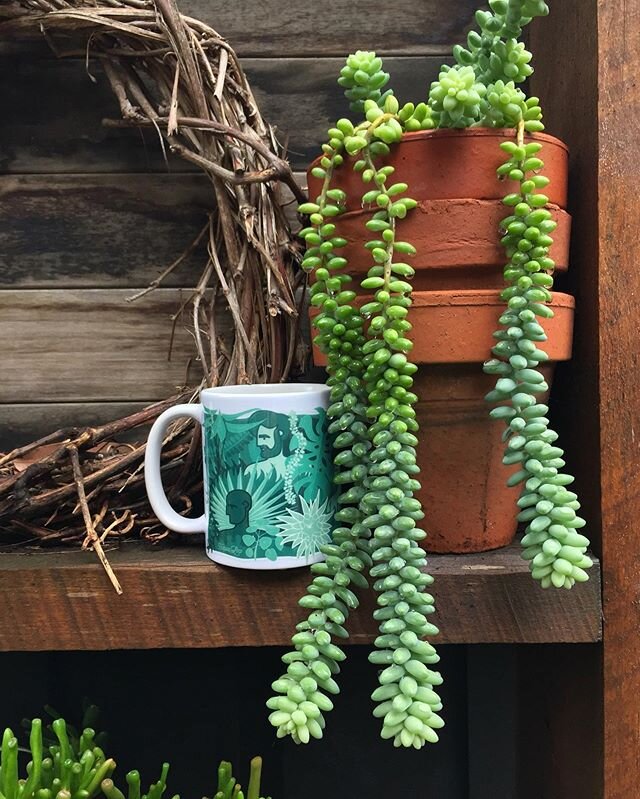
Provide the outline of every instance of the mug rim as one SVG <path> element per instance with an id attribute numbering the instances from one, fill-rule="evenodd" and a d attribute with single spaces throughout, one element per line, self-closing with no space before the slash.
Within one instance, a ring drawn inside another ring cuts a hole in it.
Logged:
<path id="1" fill-rule="evenodd" d="M 240 396 L 250 396 L 255 399 L 280 397 L 287 398 L 307 397 L 315 393 L 322 394 L 330 391 L 330 387 L 323 383 L 275 383 L 271 384 L 246 384 L 223 386 L 201 389 L 200 397 L 236 398 Z"/>

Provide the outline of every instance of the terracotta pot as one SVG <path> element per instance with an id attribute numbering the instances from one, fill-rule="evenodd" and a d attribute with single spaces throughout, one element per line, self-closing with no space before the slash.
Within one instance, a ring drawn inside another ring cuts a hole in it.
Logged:
<path id="1" fill-rule="evenodd" d="M 467 291 L 415 292 L 410 318 L 414 326 L 415 344 L 411 357 L 421 366 L 416 376 L 416 392 L 420 399 L 416 408 L 421 430 L 418 451 L 422 488 L 418 495 L 425 510 L 424 528 L 428 533 L 426 549 L 432 552 L 477 552 L 498 548 L 510 543 L 515 535 L 518 489 L 505 486 L 510 470 L 502 464 L 504 445 L 501 439 L 505 424 L 490 420 L 484 396 L 494 386 L 495 378 L 482 374 L 481 363 L 489 357 L 493 333 L 503 306 L 497 291 Z M 545 367 L 547 382 L 551 381 L 554 363 L 571 357 L 574 299 L 567 295 L 555 292 L 553 299 L 554 319 L 544 321 L 549 340 L 543 344 L 552 361 Z M 327 363 L 316 349 L 313 354 L 317 364 Z"/>
<path id="2" fill-rule="evenodd" d="M 417 272 L 411 283 L 418 292 L 451 289 L 481 289 L 500 288 L 504 286 L 503 271 L 505 256 L 500 240 L 499 225 L 506 215 L 506 209 L 499 200 L 462 199 L 458 200 L 424 200 L 404 219 L 397 222 L 398 239 L 412 242 L 418 254 L 408 259 Z M 359 291 L 359 284 L 372 264 L 371 255 L 363 246 L 374 236 L 365 228 L 365 223 L 372 215 L 373 211 L 353 211 L 336 218 L 337 233 L 350 242 L 339 253 L 347 258 L 350 274 L 354 277 L 353 288 Z M 555 205 L 551 209 L 558 224 L 550 254 L 556 263 L 556 271 L 563 272 L 568 269 L 571 217 Z"/>
<path id="3" fill-rule="evenodd" d="M 393 147 L 387 160 L 396 170 L 393 175 L 393 181 L 406 182 L 409 186 L 409 195 L 417 200 L 454 199 L 472 198 L 501 200 L 506 194 L 517 190 L 518 184 L 497 178 L 496 171 L 507 157 L 498 145 L 502 141 L 515 139 L 515 131 L 473 128 L 464 130 L 448 129 L 407 133 L 399 144 Z M 566 209 L 567 192 L 568 149 L 561 140 L 546 134 L 530 134 L 525 141 L 539 141 L 544 145 L 541 155 L 545 164 L 544 173 L 551 181 L 546 191 L 551 203 Z M 347 210 L 359 210 L 363 187 L 360 175 L 353 172 L 350 161 L 355 159 L 347 159 L 344 166 L 335 172 L 334 187 L 344 189 L 348 195 Z M 309 196 L 314 199 L 321 191 L 321 181 L 308 172 Z M 319 157 L 311 164 L 310 169 L 319 164 Z"/>
<path id="4" fill-rule="evenodd" d="M 387 161 L 397 169 L 392 179 L 409 184 L 409 194 L 419 202 L 418 208 L 398 223 L 398 237 L 413 244 L 418 254 L 410 260 L 417 273 L 412 282 L 417 291 L 497 288 L 503 286 L 504 253 L 500 243 L 500 223 L 510 212 L 502 203 L 503 195 L 517 190 L 519 184 L 498 179 L 496 172 L 505 157 L 499 146 L 502 141 L 514 139 L 514 130 L 467 129 L 429 131 L 405 134 L 402 141 L 392 149 Z M 346 190 L 348 213 L 334 219 L 338 233 L 350 242 L 341 253 L 347 258 L 356 289 L 371 264 L 371 255 L 362 247 L 372 236 L 364 226 L 374 210 L 359 208 L 363 185 L 359 174 L 353 172 L 351 163 L 347 163 L 336 172 L 333 186 Z M 566 212 L 568 156 L 567 148 L 560 140 L 545 134 L 536 134 L 526 138 L 543 143 L 544 174 L 552 180 L 547 190 L 558 226 L 550 254 L 560 271 L 567 271 L 569 256 L 570 217 Z M 310 175 L 316 159 L 308 171 L 309 195 L 314 198 L 321 191 L 321 181 Z"/>

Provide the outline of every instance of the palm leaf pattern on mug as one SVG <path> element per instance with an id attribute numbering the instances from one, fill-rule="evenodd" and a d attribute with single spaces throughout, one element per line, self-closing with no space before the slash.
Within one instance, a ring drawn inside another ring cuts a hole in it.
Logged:
<path id="1" fill-rule="evenodd" d="M 209 503 L 210 523 L 214 524 L 218 531 L 229 527 L 229 519 L 227 513 L 227 497 L 230 491 L 242 490 L 251 495 L 252 503 L 249 512 L 249 528 L 259 528 L 265 532 L 277 535 L 279 531 L 278 517 L 286 509 L 283 480 L 274 473 L 266 477 L 257 477 L 254 472 L 245 475 L 244 470 L 230 470 L 216 480 L 210 490 Z"/>
<path id="2" fill-rule="evenodd" d="M 245 418 L 238 418 L 205 408 L 205 431 L 207 446 L 207 456 L 212 464 L 222 471 L 237 469 L 241 470 L 251 462 L 248 453 L 250 444 L 255 437 L 258 423 L 251 423 Z"/>

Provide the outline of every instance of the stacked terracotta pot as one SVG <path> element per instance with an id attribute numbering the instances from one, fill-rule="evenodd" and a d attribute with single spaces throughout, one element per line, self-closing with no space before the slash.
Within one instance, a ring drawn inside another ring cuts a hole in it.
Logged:
<path id="1" fill-rule="evenodd" d="M 413 303 L 409 318 L 413 325 L 413 361 L 420 365 L 415 390 L 420 399 L 417 409 L 421 430 L 418 455 L 422 487 L 419 495 L 426 513 L 424 526 L 428 533 L 427 549 L 434 552 L 477 552 L 507 545 L 515 535 L 518 490 L 505 486 L 510 471 L 502 464 L 504 424 L 490 420 L 484 397 L 496 380 L 483 374 L 482 363 L 488 359 L 504 303 L 500 300 L 505 256 L 500 241 L 500 223 L 509 212 L 500 200 L 519 186 L 496 178 L 496 171 L 505 159 L 499 141 L 513 138 L 513 131 L 474 129 L 407 133 L 388 160 L 395 168 L 393 180 L 409 184 L 408 195 L 418 200 L 418 207 L 397 224 L 398 239 L 413 243 L 418 253 L 410 261 L 415 269 Z M 533 138 L 543 143 L 544 174 L 552 181 L 546 190 L 557 225 L 550 254 L 559 272 L 568 269 L 570 218 L 566 212 L 568 152 L 562 141 L 540 133 Z M 373 212 L 358 207 L 363 183 L 347 164 L 337 173 L 334 185 L 347 191 L 347 212 L 336 220 L 338 232 L 350 242 L 344 251 L 355 285 L 364 277 L 372 261 L 363 246 L 371 237 L 364 224 Z M 553 299 L 554 318 L 543 322 L 549 339 L 543 347 L 551 358 L 546 368 L 549 383 L 555 362 L 571 357 L 574 302 L 570 296 L 555 291 Z M 308 173 L 310 197 L 320 193 L 319 181 Z M 316 363 L 324 363 L 321 353 L 314 352 Z"/>

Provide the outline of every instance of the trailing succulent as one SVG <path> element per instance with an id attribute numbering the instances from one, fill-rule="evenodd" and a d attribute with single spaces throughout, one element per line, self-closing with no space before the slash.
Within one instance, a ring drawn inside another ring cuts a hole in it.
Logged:
<path id="1" fill-rule="evenodd" d="M 375 716 L 382 719 L 382 737 L 393 739 L 395 746 L 416 747 L 439 740 L 441 701 L 435 689 L 443 680 L 433 667 L 439 660 L 433 645 L 423 639 L 439 632 L 427 618 L 434 610 L 419 524 L 424 514 L 418 499 L 417 432 L 410 330 L 412 244 L 398 239 L 397 223 L 416 206 L 405 183 L 393 182 L 394 168 L 384 160 L 405 132 L 443 128 L 487 127 L 516 129 L 515 139 L 502 145 L 508 158 L 498 176 L 518 183 L 519 191 L 504 198 L 510 213 L 504 221 L 506 305 L 486 372 L 497 375 L 496 388 L 486 399 L 497 404 L 490 416 L 506 421 L 504 464 L 520 466 L 508 483 L 523 483 L 520 519 L 529 523 L 522 543 L 534 577 L 544 586 L 568 587 L 586 578 L 588 540 L 576 531 L 583 526 L 576 495 L 566 488 L 574 479 L 563 472 L 563 454 L 547 421 L 547 406 L 537 400 L 548 390 L 540 365 L 548 358 L 539 345 L 546 339 L 540 320 L 553 316 L 550 306 L 553 264 L 548 255 L 555 223 L 548 212 L 539 142 L 525 142 L 524 134 L 544 130 L 538 98 L 526 96 L 519 86 L 532 72 L 531 55 L 517 38 L 532 18 L 549 13 L 544 0 L 489 0 L 490 11 L 477 11 L 478 30 L 470 32 L 466 46 L 454 48 L 455 65 L 443 66 L 424 103 L 399 105 L 376 53 L 359 51 L 349 56 L 338 80 L 361 122 L 340 119 L 329 131 L 313 176 L 322 181 L 321 194 L 298 209 L 310 222 L 301 232 L 307 246 L 302 267 L 312 275 L 311 302 L 317 309 L 315 343 L 327 357 L 328 384 L 331 388 L 330 431 L 335 437 L 335 480 L 341 491 L 333 542 L 322 548 L 327 560 L 312 567 L 314 578 L 300 604 L 309 614 L 292 637 L 293 649 L 282 657 L 287 672 L 273 683 L 270 719 L 279 737 L 290 736 L 298 743 L 321 738 L 345 653 L 335 642 L 346 639 L 348 614 L 359 606 L 355 589 L 367 588 L 370 576 L 377 594 L 379 633 L 369 660 L 381 668 L 378 687 L 373 694 Z M 336 219 L 346 210 L 345 191 L 331 185 L 335 170 L 346 165 L 347 158 L 363 181 L 362 206 L 374 211 L 367 224 L 371 267 L 361 286 L 369 301 L 357 303 Z"/>
<path id="2" fill-rule="evenodd" d="M 502 328 L 494 334 L 498 342 L 492 349 L 496 358 L 485 362 L 485 372 L 497 375 L 496 387 L 487 397 L 488 401 L 501 403 L 490 412 L 491 418 L 504 420 L 507 425 L 504 437 L 507 444 L 503 462 L 508 465 L 518 464 L 519 469 L 509 479 L 509 485 L 524 485 L 517 505 L 522 509 L 517 519 L 528 523 L 522 542 L 524 558 L 529 561 L 533 577 L 541 582 L 542 587 L 571 588 L 574 584 L 589 579 L 586 571 L 593 563 L 586 553 L 590 541 L 578 532 L 587 522 L 575 513 L 581 507 L 576 494 L 568 489 L 574 478 L 564 472 L 563 450 L 556 445 L 558 434 L 549 427 L 548 406 L 537 400 L 550 389 L 540 368 L 549 358 L 539 345 L 547 339 L 539 320 L 553 317 L 553 311 L 547 304 L 551 299 L 553 261 L 548 255 L 556 225 L 547 207 L 548 197 L 540 192 L 549 182 L 540 172 L 544 164 L 538 156 L 542 145 L 538 142 L 528 142 L 520 135 L 517 142 L 508 141 L 501 145 L 508 157 L 498 173 L 518 183 L 520 190 L 506 196 L 503 202 L 513 211 L 503 222 L 504 235 L 502 239 L 508 261 L 503 273 L 508 287 L 501 294 L 507 306 L 499 321 Z"/>
<path id="3" fill-rule="evenodd" d="M 141 787 L 141 779 L 138 771 L 130 771 L 126 776 L 127 787 L 124 791 L 117 787 L 112 777 L 117 763 L 106 756 L 102 748 L 95 743 L 100 737 L 90 728 L 85 728 L 77 738 L 62 718 L 56 718 L 50 726 L 56 743 L 45 744 L 41 719 L 34 719 L 31 723 L 28 752 L 31 758 L 26 766 L 26 774 L 21 776 L 19 766 L 19 747 L 17 739 L 9 728 L 5 729 L 0 752 L 0 799 L 92 799 L 101 795 L 107 799 L 161 799 L 166 790 L 169 764 L 163 764 L 159 779 L 143 793 Z M 218 785 L 213 799 L 260 799 L 261 758 L 257 757 L 251 761 L 250 779 L 246 794 L 233 776 L 230 762 L 223 761 L 218 768 Z"/>

